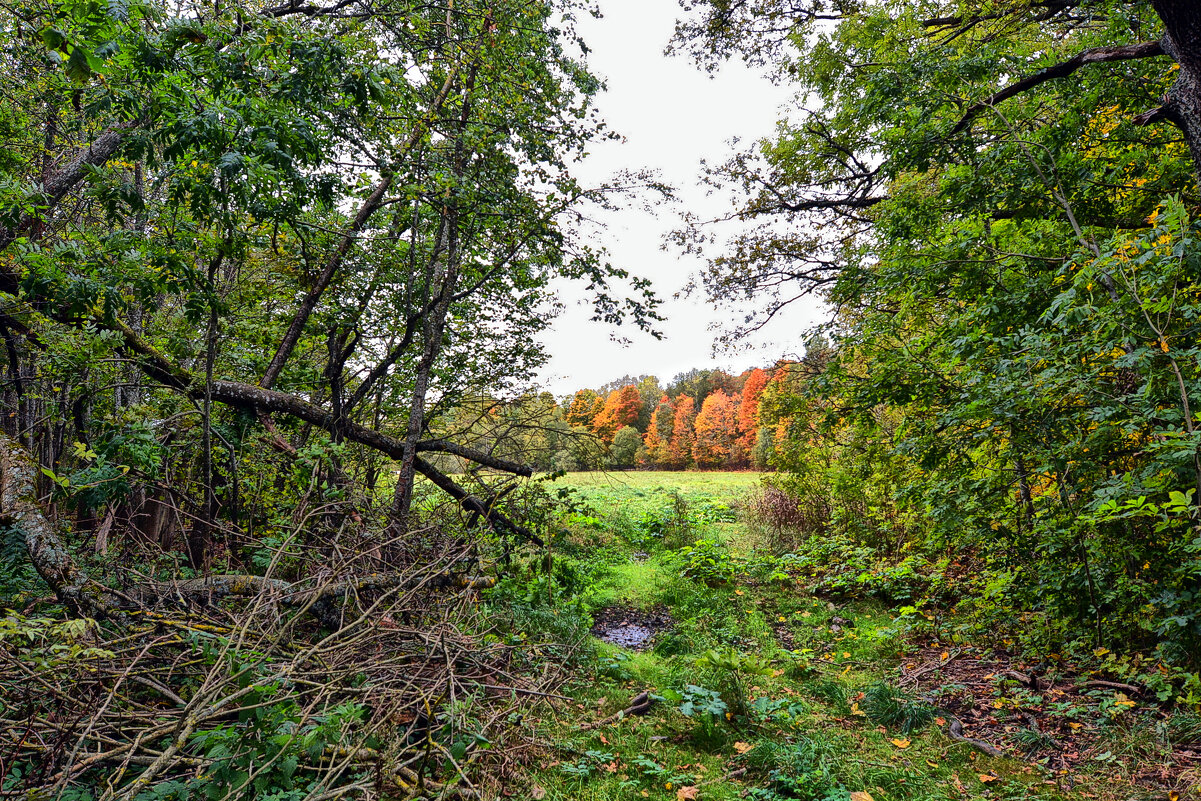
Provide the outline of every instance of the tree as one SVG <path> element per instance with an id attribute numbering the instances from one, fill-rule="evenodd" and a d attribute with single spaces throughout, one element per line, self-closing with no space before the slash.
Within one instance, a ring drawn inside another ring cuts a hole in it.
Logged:
<path id="1" fill-rule="evenodd" d="M 646 432 L 651 423 L 651 419 L 664 392 L 656 376 L 645 376 L 637 384 L 641 400 L 641 404 L 637 426 L 639 431 Z"/>
<path id="2" fill-rule="evenodd" d="M 586 389 L 581 389 L 574 394 L 565 415 L 566 422 L 572 426 L 580 426 L 591 427 L 595 416 L 594 408 L 599 396 L 594 390 Z"/>
<path id="3" fill-rule="evenodd" d="M 637 429 L 630 425 L 626 425 L 617 431 L 614 437 L 610 451 L 611 466 L 622 468 L 627 468 L 635 465 L 637 452 L 642 443 L 642 438 Z"/>
<path id="4" fill-rule="evenodd" d="M 742 448 L 738 427 L 738 409 L 732 397 L 719 389 L 706 398 L 694 422 L 695 436 L 692 452 L 696 465 L 703 468 L 738 467 L 745 463 L 745 452 Z"/>
<path id="5" fill-rule="evenodd" d="M 667 464 L 673 469 L 682 469 L 691 464 L 694 440 L 695 403 L 689 395 L 681 395 L 676 399 L 674 411 L 671 436 L 667 449 Z"/>
<path id="6" fill-rule="evenodd" d="M 658 467 L 668 464 L 670 460 L 669 449 L 673 433 L 675 410 L 671 400 L 664 394 L 656 405 L 645 435 L 644 440 L 647 461 L 650 465 Z"/>
<path id="7" fill-rule="evenodd" d="M 1198 30 L 1190 3 L 1003 3 L 988 7 L 757 1 L 703 4 L 680 25 L 678 42 L 711 63 L 733 52 L 769 66 L 811 99 L 810 108 L 781 123 L 777 136 L 731 158 L 707 177 L 738 192 L 743 228 L 713 249 L 700 283 L 714 302 L 749 303 L 727 339 L 748 336 L 804 295 L 818 294 L 837 310 L 829 348 L 815 348 L 763 391 L 759 421 L 776 427 L 773 458 L 799 486 L 811 487 L 845 510 L 878 510 L 868 526 L 845 526 L 868 543 L 897 542 L 928 524 L 937 536 L 1006 565 L 1011 600 L 1110 648 L 1149 642 L 1188 662 L 1199 641 L 1141 616 L 1155 598 L 1175 597 L 1194 581 L 1174 557 L 1185 548 L 1200 512 L 1179 499 L 1201 496 L 1201 436 L 1193 420 L 1201 395 L 1196 388 L 1194 308 L 1180 293 L 1190 285 L 1199 157 Z M 1148 497 L 1175 507 L 1153 544 L 1149 520 L 1125 513 Z M 678 242 L 690 248 L 711 232 L 698 223 L 679 233 Z M 1143 444 L 1184 439 L 1174 458 Z"/>
<path id="8" fill-rule="evenodd" d="M 607 443 L 611 443 L 617 431 L 624 427 L 636 424 L 639 416 L 642 404 L 641 394 L 635 385 L 627 385 L 609 394 L 601 411 L 593 421 L 593 429 L 598 436 Z"/>
<path id="9" fill-rule="evenodd" d="M 758 409 L 760 397 L 770 378 L 770 373 L 760 368 L 755 368 L 746 377 L 738 407 L 738 431 L 741 439 L 743 451 L 749 454 L 755 447 L 760 427 L 758 417 Z"/>

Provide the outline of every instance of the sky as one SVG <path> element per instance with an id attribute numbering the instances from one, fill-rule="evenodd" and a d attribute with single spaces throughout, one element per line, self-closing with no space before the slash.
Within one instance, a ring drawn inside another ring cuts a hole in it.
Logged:
<path id="1" fill-rule="evenodd" d="M 585 184 L 599 182 L 622 170 L 653 169 L 676 190 L 679 202 L 650 214 L 640 205 L 601 214 L 601 242 L 615 265 L 652 279 L 657 293 L 667 301 L 660 310 L 668 319 L 659 327 L 665 337 L 658 341 L 625 325 L 618 329 L 590 321 L 591 308 L 581 304 L 582 288 L 566 289 L 562 299 L 568 306 L 543 339 L 552 358 L 540 378 L 543 385 L 560 396 L 584 387 L 596 387 L 626 375 L 655 374 L 665 383 L 684 370 L 717 366 L 734 371 L 769 364 L 782 355 L 796 355 L 803 332 L 821 319 L 817 304 L 791 306 L 786 318 L 773 324 L 768 339 L 751 353 L 713 354 L 711 325 L 729 317 L 729 310 L 717 312 L 701 297 L 673 298 L 704 262 L 663 248 L 665 235 L 680 226 L 680 214 L 687 210 L 709 219 L 730 210 L 721 197 L 709 195 L 699 183 L 702 158 L 718 164 L 733 152 L 730 141 L 735 136 L 748 143 L 771 133 L 791 93 L 738 62 L 730 62 L 713 78 L 683 56 L 663 55 L 680 9 L 677 0 L 600 0 L 603 18 L 581 20 L 580 31 L 592 50 L 588 60 L 593 72 L 606 81 L 607 90 L 596 103 L 609 126 L 624 137 L 623 141 L 598 144 L 576 171 Z M 627 347 L 613 341 L 613 334 L 632 340 Z"/>

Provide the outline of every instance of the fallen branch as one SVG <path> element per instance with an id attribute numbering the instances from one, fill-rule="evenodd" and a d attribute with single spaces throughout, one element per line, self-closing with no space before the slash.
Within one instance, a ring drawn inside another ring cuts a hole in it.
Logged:
<path id="1" fill-rule="evenodd" d="M 1136 686 L 1124 683 L 1102 680 L 1089 680 L 1082 683 L 1085 688 L 1094 687 L 1118 690 L 1129 693 L 1142 695 L 1143 690 Z"/>
<path id="2" fill-rule="evenodd" d="M 601 727 L 621 720 L 630 715 L 644 715 L 648 713 L 655 701 L 646 690 L 633 697 L 626 708 L 599 721 L 579 726 L 581 731 L 586 731 Z"/>
<path id="3" fill-rule="evenodd" d="M 946 732 L 947 736 L 954 741 L 967 744 L 989 756 L 999 758 L 1004 755 L 999 749 L 984 741 L 966 737 L 963 733 L 962 723 L 957 718 L 950 716 Z"/>
<path id="4" fill-rule="evenodd" d="M 117 598 L 78 567 L 58 534 L 42 512 L 36 496 L 34 480 L 36 468 L 33 460 L 23 446 L 0 431 L 0 522 L 13 527 L 21 533 L 30 559 L 39 575 L 53 590 L 60 601 L 76 616 L 99 618 L 108 617 L 119 605 Z"/>

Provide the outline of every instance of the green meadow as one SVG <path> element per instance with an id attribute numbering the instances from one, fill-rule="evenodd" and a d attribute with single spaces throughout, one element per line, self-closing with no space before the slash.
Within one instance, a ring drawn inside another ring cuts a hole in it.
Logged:
<path id="1" fill-rule="evenodd" d="M 1136 719 L 1105 714 L 1105 694 L 1088 696 L 1069 691 L 1049 718 L 1052 698 L 1037 698 L 996 675 L 954 681 L 952 665 L 985 664 L 986 649 L 930 636 L 930 621 L 899 604 L 813 592 L 814 578 L 830 570 L 808 546 L 781 553 L 779 532 L 763 531 L 754 516 L 759 475 L 752 473 L 645 473 L 573 473 L 551 485 L 569 487 L 574 507 L 550 552 L 560 584 L 572 589 L 556 598 L 554 616 L 582 614 L 574 672 L 540 716 L 525 723 L 540 749 L 530 761 L 532 797 L 578 801 L 649 798 L 873 801 L 978 798 L 1018 799 L 1159 797 L 1133 781 L 1146 760 L 1156 758 L 1153 745 L 1138 736 Z M 992 756 L 979 744 L 952 739 L 946 731 L 956 719 L 947 709 L 966 709 L 964 699 L 982 688 L 989 694 L 970 700 L 988 710 L 1005 756 Z M 604 641 L 605 629 L 586 630 L 595 621 L 646 623 L 657 631 L 646 648 L 625 648 Z M 1098 757 L 1061 764 L 1051 756 L 1059 730 L 1080 737 L 1079 749 Z M 539 638 L 538 603 L 531 603 L 517 623 L 531 643 Z M 644 692 L 652 703 L 623 713 Z M 564 638 L 562 625 L 546 641 Z"/>

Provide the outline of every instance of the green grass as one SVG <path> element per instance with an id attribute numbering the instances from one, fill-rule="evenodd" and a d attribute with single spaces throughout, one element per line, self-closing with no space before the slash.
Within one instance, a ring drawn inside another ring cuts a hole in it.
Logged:
<path id="1" fill-rule="evenodd" d="M 555 545 L 562 558 L 587 578 L 588 588 L 580 597 L 586 610 L 616 605 L 639 608 L 666 607 L 676 624 L 649 652 L 630 653 L 602 642 L 560 693 L 574 700 L 532 726 L 543 749 L 531 780 L 551 799 L 675 799 L 681 787 L 699 787 L 697 798 L 709 800 L 747 798 L 849 801 L 851 793 L 867 792 L 874 801 L 935 800 L 971 797 L 1002 799 L 1052 799 L 1065 797 L 1043 769 L 1010 759 L 992 759 L 943 735 L 930 700 L 913 697 L 890 685 L 906 649 L 892 610 L 872 600 L 833 605 L 808 593 L 802 577 L 775 578 L 740 510 L 739 500 L 761 480 L 755 473 L 573 473 L 558 483 L 572 487 L 589 509 L 567 518 L 568 534 Z M 733 556 L 738 569 L 730 581 L 706 581 L 684 574 L 679 547 L 699 539 L 715 540 Z M 717 692 L 730 709 L 742 698 L 750 713 L 715 717 L 682 714 L 680 696 L 691 686 Z M 580 726 L 614 714 L 644 689 L 666 697 L 646 717 L 630 717 L 586 732 Z M 1087 787 L 1098 798 L 1139 798 L 1131 787 Z M 856 623 L 834 634 L 828 623 L 835 614 Z"/>

